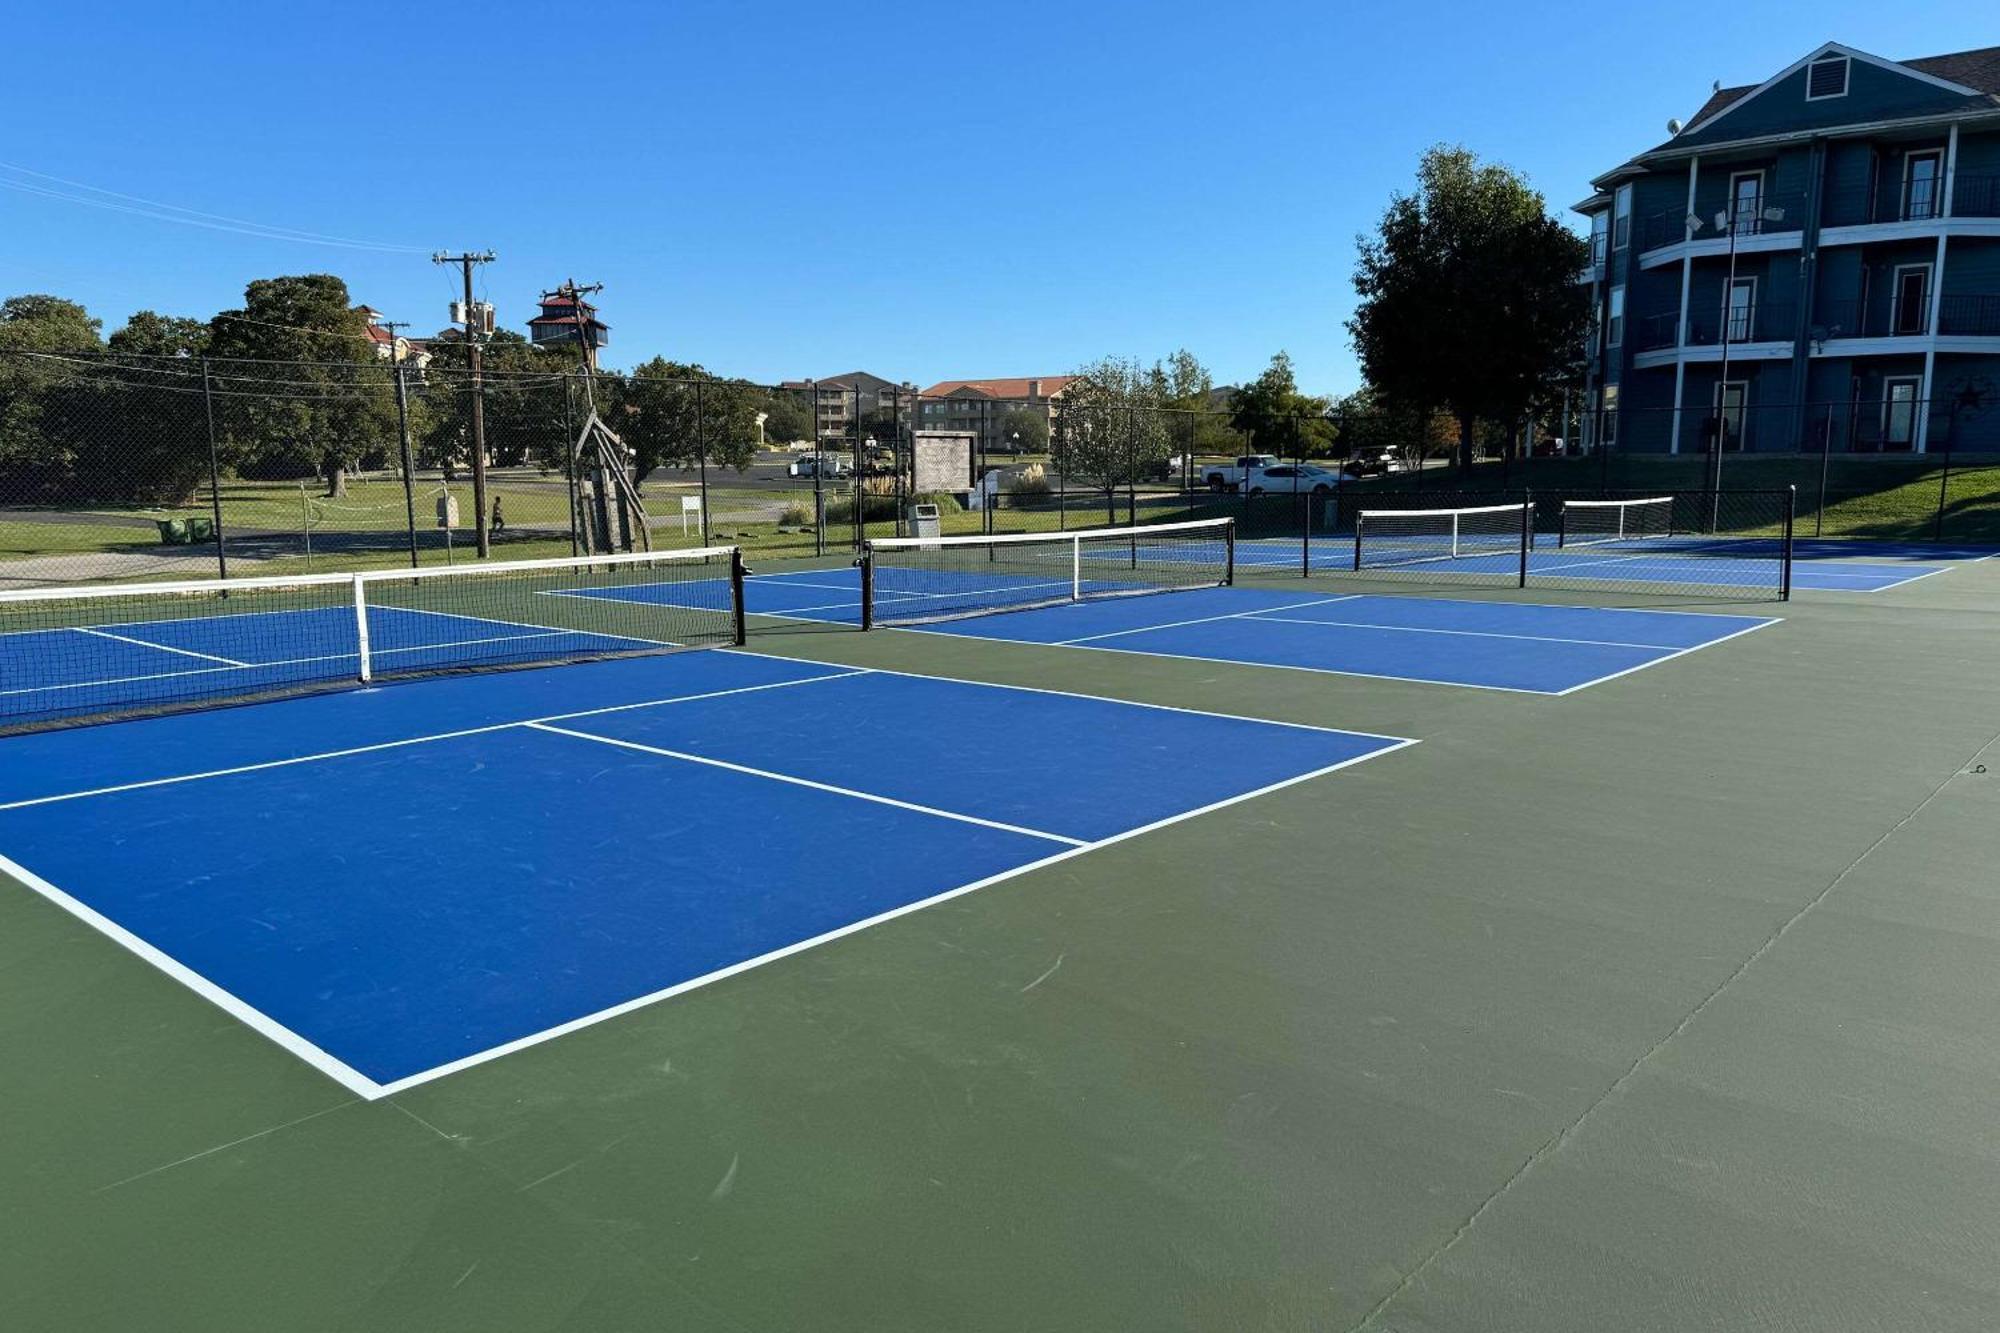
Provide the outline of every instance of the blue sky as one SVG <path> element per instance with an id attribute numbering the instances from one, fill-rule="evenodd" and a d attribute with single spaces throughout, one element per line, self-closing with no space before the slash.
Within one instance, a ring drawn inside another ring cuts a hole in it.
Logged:
<path id="1" fill-rule="evenodd" d="M 504 325 L 521 330 L 538 291 L 567 278 L 602 283 L 614 367 L 660 354 L 759 380 L 865 370 L 915 380 L 1063 372 L 1104 353 L 1154 358 L 1186 345 L 1224 382 L 1247 378 L 1285 347 L 1309 390 L 1344 393 L 1359 381 L 1345 333 L 1354 245 L 1430 143 L 1453 140 L 1525 171 L 1564 213 L 1594 173 L 1663 138 L 1666 118 L 1690 114 L 1714 81 L 1754 83 L 1830 38 L 1897 59 L 2000 43 L 2000 17 L 1967 1 L 1680 6 L 1267 3 L 753 4 L 493 2 L 444 9 L 313 4 L 33 5 L 10 14 L 10 84 L 0 162 L 186 208 L 421 252 L 312 245 L 188 227 L 0 188 L 0 296 L 40 290 L 81 300 L 113 330 L 135 308 L 204 317 L 236 303 L 250 278 L 334 271 L 366 302 L 426 333 L 444 324 L 455 278 L 423 257 L 435 247 L 497 250 L 481 280 Z"/>

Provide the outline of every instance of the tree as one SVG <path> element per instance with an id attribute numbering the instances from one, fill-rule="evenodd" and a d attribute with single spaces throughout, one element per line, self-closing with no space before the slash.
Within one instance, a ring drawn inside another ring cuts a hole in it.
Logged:
<path id="1" fill-rule="evenodd" d="M 1406 466 L 1420 467 L 1427 458 L 1452 452 L 1457 425 L 1448 412 L 1437 409 L 1427 411 L 1391 404 L 1372 386 L 1366 386 L 1339 402 L 1333 411 L 1340 423 L 1341 440 L 1349 456 L 1374 458 L 1388 452 Z"/>
<path id="2" fill-rule="evenodd" d="M 170 357 L 199 357 L 207 351 L 211 338 L 211 328 L 206 322 L 189 318 L 162 315 L 149 309 L 133 313 L 124 326 L 110 336 L 107 347 L 113 352 L 131 356 Z"/>
<path id="3" fill-rule="evenodd" d="M 768 444 L 779 447 L 813 438 L 815 427 L 811 410 L 798 392 L 781 390 L 761 395 L 755 410 L 764 414 L 763 437 Z M 904 427 L 908 428 L 909 411 L 906 407 Z"/>
<path id="4" fill-rule="evenodd" d="M 72 474 L 72 455 L 51 415 L 53 399 L 61 387 L 76 378 L 80 367 L 47 357 L 67 353 L 101 352 L 100 323 L 80 304 L 50 295 L 29 293 L 0 301 L 0 503 L 40 499 L 66 486 Z"/>
<path id="5" fill-rule="evenodd" d="M 1514 423 L 1554 396 L 1573 373 L 1590 316 L 1587 290 L 1575 280 L 1589 258 L 1587 244 L 1547 214 L 1544 198 L 1506 166 L 1482 164 L 1465 148 L 1439 145 L 1426 153 L 1418 169 L 1416 193 L 1393 197 L 1373 238 L 1359 237 L 1354 285 L 1361 302 L 1348 326 L 1367 378 L 1389 401 L 1420 412 L 1438 406 L 1450 411 L 1458 425 L 1461 466 L 1472 463 L 1475 424 L 1482 419 Z"/>
<path id="6" fill-rule="evenodd" d="M 543 351 L 519 333 L 501 329 L 482 344 L 481 404 L 487 453 L 500 466 L 536 465 L 561 471 L 582 420 L 565 408 L 566 399 L 575 392 L 576 367 L 571 359 Z M 472 383 L 469 358 L 461 329 L 444 329 L 428 343 L 430 360 L 421 377 L 421 393 L 412 395 L 412 431 L 422 460 L 428 465 L 470 464 Z"/>
<path id="7" fill-rule="evenodd" d="M 1236 390 L 1232 398 L 1231 426 L 1248 436 L 1254 449 L 1296 457 L 1322 456 L 1331 449 L 1338 432 L 1327 418 L 1327 400 L 1300 392 L 1289 355 L 1280 350 L 1256 380 Z"/>
<path id="8" fill-rule="evenodd" d="M 1015 407 L 1004 413 L 997 424 L 997 438 L 1007 441 L 1015 453 L 1039 454 L 1047 451 L 1050 437 L 1049 421 L 1042 413 L 1031 408 Z"/>
<path id="9" fill-rule="evenodd" d="M 1116 493 L 1151 474 L 1171 453 L 1172 437 L 1167 426 L 1158 381 L 1135 361 L 1110 356 L 1080 368 L 1057 400 L 1051 454 L 1064 481 L 1079 480 L 1104 493 L 1109 521 L 1116 522 Z"/>
<path id="10" fill-rule="evenodd" d="M 762 408 L 757 390 L 744 382 L 720 379 L 697 364 L 676 363 L 656 357 L 634 368 L 629 376 L 610 378 L 608 394 L 601 394 L 600 414 L 634 453 L 635 476 L 642 478 L 658 467 L 695 467 L 705 455 L 708 464 L 743 469 L 752 461 L 756 448 L 755 413 Z"/>
<path id="11" fill-rule="evenodd" d="M 248 284 L 244 308 L 219 314 L 211 321 L 211 355 L 238 361 L 283 361 L 282 376 L 271 366 L 229 365 L 220 372 L 238 381 L 222 423 L 232 452 L 248 467 L 268 476 L 308 468 L 324 478 L 329 498 L 346 494 L 346 473 L 370 455 L 384 459 L 394 454 L 398 428 L 391 374 L 366 333 L 366 320 L 352 304 L 344 281 L 329 274 L 259 279 Z"/>

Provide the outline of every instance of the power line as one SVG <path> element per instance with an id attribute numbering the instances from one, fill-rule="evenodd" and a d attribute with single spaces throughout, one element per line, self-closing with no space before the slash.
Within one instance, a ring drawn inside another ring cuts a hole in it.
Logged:
<path id="1" fill-rule="evenodd" d="M 0 169 L 70 188 L 59 190 L 25 181 L 0 178 L 0 185 L 25 193 L 146 218 L 266 239 L 392 253 L 423 254 L 423 247 L 373 242 L 312 232 L 215 214 L 118 192 L 0 161 Z M 90 194 L 77 195 L 70 190 L 86 191 Z"/>

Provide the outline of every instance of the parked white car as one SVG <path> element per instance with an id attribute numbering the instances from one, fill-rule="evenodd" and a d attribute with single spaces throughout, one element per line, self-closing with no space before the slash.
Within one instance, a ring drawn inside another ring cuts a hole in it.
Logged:
<path id="1" fill-rule="evenodd" d="M 807 455 L 794 461 L 787 465 L 787 475 L 796 478 L 810 478 L 816 476 L 828 478 L 837 478 L 851 476 L 853 470 L 851 462 L 845 455 L 823 455 Z"/>
<path id="2" fill-rule="evenodd" d="M 1253 496 L 1269 493 L 1282 494 L 1309 493 L 1316 496 L 1329 496 L 1341 483 L 1341 475 L 1331 470 L 1311 465 L 1290 465 L 1286 464 L 1253 469 L 1244 488 Z"/>

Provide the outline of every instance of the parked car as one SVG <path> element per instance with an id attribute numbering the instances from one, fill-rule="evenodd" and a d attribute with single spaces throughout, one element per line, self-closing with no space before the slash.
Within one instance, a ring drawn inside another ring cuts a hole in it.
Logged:
<path id="1" fill-rule="evenodd" d="M 851 476 L 853 469 L 850 460 L 843 455 L 820 454 L 801 457 L 787 465 L 787 475 L 796 478 L 809 478 L 817 476 L 825 478 L 837 478 Z"/>
<path id="2" fill-rule="evenodd" d="M 1339 474 L 1326 468 L 1304 464 L 1274 466 L 1253 470 L 1245 487 L 1250 495 L 1310 493 L 1315 496 L 1327 496 L 1342 483 Z"/>
<path id="3" fill-rule="evenodd" d="M 1390 450 L 1380 451 L 1354 455 L 1342 464 L 1342 471 L 1348 476 L 1361 477 L 1404 471 L 1404 465 L 1400 457 Z"/>
<path id="4" fill-rule="evenodd" d="M 1209 465 L 1204 470 L 1203 476 L 1204 484 L 1212 491 L 1234 490 L 1240 488 L 1253 472 L 1279 465 L 1280 461 L 1277 456 L 1270 454 L 1254 454 L 1237 457 L 1230 465 Z"/>

